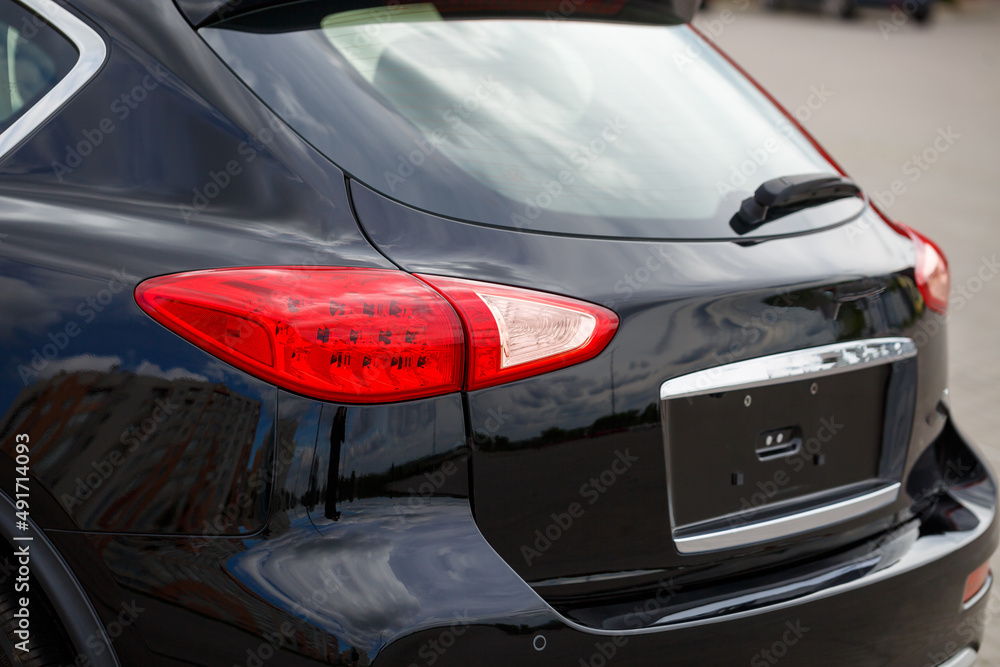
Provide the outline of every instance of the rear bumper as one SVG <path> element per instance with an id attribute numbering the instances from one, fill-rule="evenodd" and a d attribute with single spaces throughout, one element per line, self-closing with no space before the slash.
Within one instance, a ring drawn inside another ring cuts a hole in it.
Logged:
<path id="1" fill-rule="evenodd" d="M 942 492 L 947 498 L 935 510 L 923 513 L 909 529 L 895 530 L 871 542 L 872 555 L 885 555 L 884 562 L 858 579 L 782 603 L 741 613 L 721 614 L 717 618 L 635 630 L 607 631 L 574 623 L 547 605 L 518 605 L 518 611 L 480 619 L 467 607 L 466 615 L 452 623 L 396 636 L 378 655 L 375 664 L 461 665 L 480 664 L 499 655 L 509 664 L 598 666 L 612 663 L 635 665 L 749 665 L 756 667 L 781 663 L 792 665 L 905 665 L 909 666 L 972 665 L 988 618 L 1000 611 L 1000 599 L 988 588 L 966 607 L 962 599 L 967 576 L 989 559 L 997 545 L 996 487 L 992 475 L 983 467 L 984 474 L 974 484 L 964 480 Z M 945 449 L 953 456 L 978 456 L 949 424 L 940 437 L 951 440 Z M 668 598 L 674 593 L 666 583 L 662 594 Z M 965 517 L 948 525 L 949 517 Z"/>
<path id="2" fill-rule="evenodd" d="M 508 664 L 537 665 L 604 665 L 614 660 L 629 665 L 773 665 L 779 661 L 791 665 L 905 665 L 910 666 L 965 665 L 967 656 L 956 656 L 966 648 L 978 649 L 986 619 L 999 607 L 991 590 L 969 609 L 963 611 L 961 598 L 966 576 L 989 557 L 996 544 L 996 520 L 992 513 L 982 534 L 960 547 L 946 545 L 947 538 L 923 545 L 919 538 L 906 558 L 915 564 L 911 569 L 872 576 L 844 590 L 762 613 L 653 631 L 604 633 L 572 624 L 550 612 L 496 619 L 492 622 L 438 627 L 395 639 L 378 656 L 375 665 L 415 664 L 470 665 L 502 655 Z"/>

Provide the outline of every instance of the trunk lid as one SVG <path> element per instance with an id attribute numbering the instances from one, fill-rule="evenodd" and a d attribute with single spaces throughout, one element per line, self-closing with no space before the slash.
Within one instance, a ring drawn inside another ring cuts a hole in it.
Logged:
<path id="1" fill-rule="evenodd" d="M 913 279 L 914 247 L 871 212 L 845 228 L 752 244 L 727 242 L 659 243 L 564 237 L 496 229 L 439 218 L 399 204 L 352 182 L 356 213 L 371 242 L 406 271 L 495 282 L 547 291 L 602 304 L 620 315 L 619 331 L 601 356 L 578 366 L 467 394 L 473 443 L 471 473 L 475 518 L 486 539 L 516 572 L 561 610 L 584 605 L 577 617 L 595 622 L 593 604 L 671 581 L 690 590 L 753 577 L 850 550 L 893 523 L 909 501 L 899 491 L 914 419 L 917 361 L 910 337 L 924 310 Z M 723 543 L 685 539 L 766 522 L 860 497 L 867 503 L 823 526 L 793 525 L 786 530 Z M 842 361 L 850 368 L 798 377 L 803 360 L 790 361 L 788 377 L 768 380 L 741 377 L 740 365 L 800 350 L 820 350 L 816 362 L 831 367 Z M 795 442 L 794 457 L 778 450 L 778 433 Z M 690 391 L 664 394 L 665 388 L 687 378 Z M 849 361 L 829 356 L 834 348 Z M 724 374 L 735 367 L 737 382 Z"/>

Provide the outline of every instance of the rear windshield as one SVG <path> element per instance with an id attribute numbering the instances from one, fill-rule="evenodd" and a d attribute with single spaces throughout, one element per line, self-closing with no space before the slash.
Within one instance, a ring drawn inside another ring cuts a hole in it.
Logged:
<path id="1" fill-rule="evenodd" d="M 308 141 L 357 181 L 391 198 L 423 210 L 464 221 L 543 232 L 638 238 L 715 238 L 732 235 L 727 225 L 741 202 L 766 180 L 784 175 L 835 171 L 778 111 L 686 26 L 658 26 L 549 19 L 443 19 L 433 4 L 412 4 L 315 15 L 296 21 L 231 21 L 200 32 L 250 87 Z M 830 225 L 829 211 L 803 211 L 795 225 L 810 227 Z"/>

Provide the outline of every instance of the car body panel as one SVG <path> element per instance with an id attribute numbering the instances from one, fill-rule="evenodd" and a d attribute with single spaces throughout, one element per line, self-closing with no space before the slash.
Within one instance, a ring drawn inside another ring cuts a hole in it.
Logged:
<path id="1" fill-rule="evenodd" d="M 109 59 L 91 82 L 0 163 L 1 345 L 8 354 L 0 372 L 0 471 L 5 490 L 13 486 L 10 441 L 30 416 L 33 442 L 82 415 L 62 450 L 38 450 L 31 514 L 68 564 L 107 630 L 112 646 L 94 636 L 92 651 L 114 652 L 122 665 L 247 664 L 276 659 L 283 664 L 566 664 L 622 657 L 634 664 L 751 664 L 777 641 L 805 664 L 936 664 L 981 639 L 986 597 L 964 610 L 960 598 L 965 578 L 996 549 L 995 484 L 988 470 L 952 424 L 946 402 L 946 335 L 913 288 L 914 247 L 870 210 L 856 222 L 816 234 L 757 243 L 652 243 L 563 237 L 467 225 L 410 209 L 357 185 L 280 121 L 209 49 L 171 0 L 125 6 L 111 0 L 74 0 L 70 9 L 106 39 Z M 464 277 L 548 291 L 614 307 L 622 326 L 607 351 L 584 364 L 490 389 L 375 407 L 324 403 L 283 392 L 224 364 L 149 320 L 130 296 L 136 283 L 151 276 L 207 268 L 257 265 L 373 267 Z M 826 533 L 735 553 L 680 556 L 671 541 L 659 388 L 664 380 L 724 363 L 818 345 L 887 335 L 909 336 L 918 345 L 918 384 L 902 493 L 892 506 Z M 580 496 L 581 484 L 612 465 L 623 450 L 640 461 L 528 568 L 518 548 Z M 227 426 L 200 443 L 168 433 L 173 425 L 196 425 L 210 398 L 239 415 L 256 414 L 256 425 Z M 769 597 L 775 578 L 792 561 L 801 586 L 784 599 Z M 748 594 L 760 599 L 728 614 L 691 605 L 743 600 Z M 50 409 L 22 408 L 68 387 L 76 388 Z M 209 480 L 211 456 L 240 464 Z M 100 394 L 97 411 L 80 409 L 90 389 Z M 127 435 L 140 446 L 111 460 Z M 178 460 L 176 485 L 159 457 Z M 79 477 L 90 496 L 72 502 Z"/>
<path id="2" fill-rule="evenodd" d="M 615 339 L 596 360 L 549 374 L 469 394 L 471 427 L 474 434 L 473 475 L 477 521 L 495 548 L 526 580 L 553 585 L 555 580 L 617 572 L 643 572 L 681 566 L 688 577 L 702 567 L 714 574 L 802 555 L 802 544 L 729 554 L 678 557 L 671 536 L 664 441 L 660 426 L 659 385 L 666 379 L 744 359 L 845 340 L 916 333 L 939 328 L 935 318 L 921 308 L 911 275 L 903 268 L 912 262 L 912 245 L 871 214 L 863 221 L 806 237 L 782 239 L 746 246 L 733 243 L 659 244 L 607 240 L 561 238 L 487 228 L 444 219 L 404 207 L 352 182 L 352 192 L 359 219 L 374 244 L 405 269 L 420 273 L 479 278 L 566 294 L 613 308 L 622 319 Z M 921 394 L 916 400 L 911 443 L 932 441 L 943 423 L 934 417 L 946 383 L 942 367 L 946 339 L 940 334 L 921 337 L 918 358 Z M 843 526 L 836 539 L 846 544 L 875 528 L 867 522 L 884 521 L 911 502 L 903 496 L 889 508 Z M 539 536 L 575 502 L 586 510 L 556 541 Z M 593 482 L 624 453 L 636 464 L 605 489 Z M 530 490 L 527 498 L 509 492 L 512 478 Z M 821 258 L 801 250 L 817 241 L 825 249 Z M 909 453 L 908 468 L 922 451 L 915 446 Z"/>

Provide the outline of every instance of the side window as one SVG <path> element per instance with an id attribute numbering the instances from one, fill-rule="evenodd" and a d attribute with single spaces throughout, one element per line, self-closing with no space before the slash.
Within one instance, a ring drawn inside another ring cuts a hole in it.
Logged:
<path id="1" fill-rule="evenodd" d="M 79 58 L 79 53 L 71 41 L 45 20 L 14 0 L 0 0 L 0 133 L 8 128 L 70 72 Z"/>

